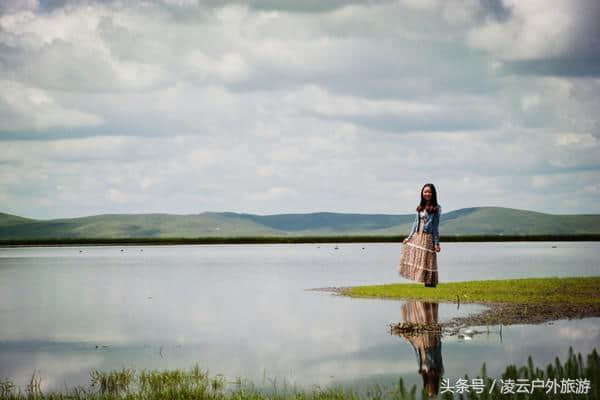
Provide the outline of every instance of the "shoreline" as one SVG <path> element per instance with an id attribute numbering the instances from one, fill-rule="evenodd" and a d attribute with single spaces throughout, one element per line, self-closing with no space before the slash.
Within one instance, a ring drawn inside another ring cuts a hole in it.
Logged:
<path id="1" fill-rule="evenodd" d="M 317 291 L 330 292 L 338 296 L 352 297 L 356 298 L 403 301 L 428 301 L 438 303 L 454 304 L 460 306 L 460 303 L 484 305 L 486 309 L 470 315 L 454 317 L 447 321 L 438 323 L 442 329 L 456 330 L 460 328 L 474 326 L 505 325 L 525 324 L 534 325 L 564 319 L 578 319 L 600 317 L 600 303 L 574 303 L 560 302 L 554 303 L 550 302 L 540 303 L 484 301 L 480 300 L 472 301 L 459 300 L 459 302 L 447 300 L 407 297 L 361 296 L 353 296 L 347 293 L 355 286 L 347 286 L 343 287 L 328 287 L 305 289 L 311 291 Z"/>
<path id="2" fill-rule="evenodd" d="M 401 243 L 407 235 L 392 235 L 388 236 L 376 235 L 344 235 L 314 236 L 248 236 L 226 237 L 166 238 L 61 238 L 39 239 L 6 239 L 0 240 L 0 247 L 47 247 L 72 246 L 153 245 L 220 244 L 260 244 L 329 243 Z M 573 234 L 569 235 L 461 235 L 441 237 L 441 243 L 466 242 L 561 242 L 600 241 L 600 234 Z"/>

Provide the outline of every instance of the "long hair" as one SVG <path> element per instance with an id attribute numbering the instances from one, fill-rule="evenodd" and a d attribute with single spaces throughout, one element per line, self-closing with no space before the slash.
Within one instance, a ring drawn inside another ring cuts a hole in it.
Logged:
<path id="1" fill-rule="evenodd" d="M 415 210 L 418 212 L 425 210 L 429 213 L 434 213 L 439 211 L 439 205 L 437 201 L 437 192 L 434 185 L 431 183 L 426 183 L 422 188 L 420 194 L 420 203 Z M 426 187 L 430 188 L 432 192 L 432 197 L 429 205 L 423 196 L 423 192 Z"/>

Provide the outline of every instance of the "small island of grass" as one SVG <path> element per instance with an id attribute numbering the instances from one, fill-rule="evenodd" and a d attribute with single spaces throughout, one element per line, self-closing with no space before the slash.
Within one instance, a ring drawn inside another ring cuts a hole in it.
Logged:
<path id="1" fill-rule="evenodd" d="M 507 325 L 523 323 L 532 324 L 561 319 L 570 319 L 600 316 L 600 277 L 533 278 L 471 281 L 440 283 L 434 288 L 425 287 L 421 284 L 404 283 L 364 286 L 324 288 L 320 290 L 333 291 L 340 295 L 364 298 L 376 298 L 429 301 L 434 302 L 472 303 L 484 304 L 489 307 L 481 313 L 464 317 L 458 317 L 441 325 L 447 326 L 468 325 Z"/>

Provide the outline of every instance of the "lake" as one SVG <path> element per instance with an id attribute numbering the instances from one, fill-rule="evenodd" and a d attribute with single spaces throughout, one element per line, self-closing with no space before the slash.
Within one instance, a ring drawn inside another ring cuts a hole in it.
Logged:
<path id="1" fill-rule="evenodd" d="M 43 391 L 88 384 L 90 369 L 109 370 L 124 367 L 143 369 L 188 368 L 196 364 L 213 375 L 221 373 L 231 380 L 240 377 L 261 386 L 290 384 L 302 388 L 335 384 L 352 387 L 375 383 L 394 384 L 400 376 L 409 384 L 423 385 L 412 345 L 404 338 L 389 334 L 389 324 L 401 322 L 403 301 L 347 298 L 324 292 L 304 290 L 310 288 L 407 282 L 395 272 L 401 245 L 397 243 L 335 244 L 37 247 L 0 249 L 0 376 L 24 386 L 35 369 L 41 374 Z M 558 357 L 564 361 L 570 347 L 584 355 L 600 344 L 600 317 L 577 320 L 562 320 L 544 324 L 504 326 L 500 337 L 498 325 L 489 327 L 490 332 L 465 340 L 452 336 L 442 338 L 441 351 L 445 377 L 452 382 L 466 374 L 474 378 L 485 361 L 488 375 L 497 378 L 508 364 L 525 365 L 529 354 L 540 368 Z M 443 243 L 438 258 L 440 282 L 504 278 L 600 275 L 598 242 L 501 242 L 497 243 Z M 441 303 L 439 307 L 439 322 L 484 309 L 480 305 Z"/>

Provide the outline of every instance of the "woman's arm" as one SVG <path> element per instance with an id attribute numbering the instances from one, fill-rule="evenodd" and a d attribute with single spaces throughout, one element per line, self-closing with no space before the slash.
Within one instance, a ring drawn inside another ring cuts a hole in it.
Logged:
<path id="1" fill-rule="evenodd" d="M 437 212 L 433 215 L 433 219 L 432 224 L 433 224 L 432 229 L 433 243 L 435 246 L 439 246 L 439 224 L 442 208 L 441 210 L 441 206 L 437 205 L 439 206 L 438 212 Z"/>
<path id="2" fill-rule="evenodd" d="M 412 225 L 410 233 L 404 241 L 405 241 L 411 238 L 418 228 L 419 221 L 419 217 L 418 212 L 415 217 L 415 219 Z"/>

